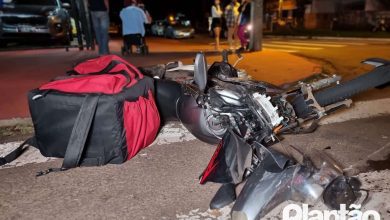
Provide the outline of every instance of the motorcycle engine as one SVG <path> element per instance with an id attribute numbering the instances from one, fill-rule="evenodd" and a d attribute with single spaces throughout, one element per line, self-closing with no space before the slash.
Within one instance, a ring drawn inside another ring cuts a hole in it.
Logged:
<path id="1" fill-rule="evenodd" d="M 234 108 L 233 107 L 243 106 L 245 104 L 244 100 L 244 96 L 245 92 L 242 87 L 238 86 L 227 85 L 225 88 L 213 88 L 209 90 L 210 98 L 210 103 L 215 109 L 215 107 L 219 108 L 228 107 Z"/>
<path id="2" fill-rule="evenodd" d="M 278 107 L 275 107 L 271 102 L 271 97 L 268 96 L 268 97 L 264 94 L 257 93 L 253 93 L 252 96 L 253 100 L 257 107 L 256 110 L 259 114 L 265 116 L 268 122 L 271 126 L 271 127 L 275 127 L 279 125 L 282 122 L 284 118 L 280 116 L 279 115 L 278 111 Z"/>
<path id="3" fill-rule="evenodd" d="M 243 85 L 232 84 L 226 83 L 226 84 L 210 88 L 209 91 L 209 98 L 206 102 L 208 111 L 210 112 L 207 118 L 209 128 L 215 135 L 220 137 L 225 132 L 227 127 L 231 127 L 244 138 L 249 138 L 260 137 L 259 134 L 263 134 L 266 136 L 271 135 L 274 128 L 281 124 L 284 119 L 284 115 L 279 113 L 279 109 L 280 105 L 272 102 L 271 97 L 267 96 L 264 91 L 253 90 Z"/>

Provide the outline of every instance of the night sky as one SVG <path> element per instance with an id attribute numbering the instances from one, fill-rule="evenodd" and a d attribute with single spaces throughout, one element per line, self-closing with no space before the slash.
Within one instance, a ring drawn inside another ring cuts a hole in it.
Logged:
<path id="1" fill-rule="evenodd" d="M 206 13 L 210 13 L 211 9 L 210 8 L 214 1 L 212 0 L 144 0 L 145 5 L 152 15 L 153 19 L 159 19 L 163 18 L 172 13 L 180 12 L 185 14 L 195 23 L 202 23 L 207 22 L 207 18 Z M 224 0 L 226 1 L 221 2 L 228 2 L 228 0 Z"/>
<path id="2" fill-rule="evenodd" d="M 195 27 L 199 30 L 205 29 L 207 30 L 208 26 L 208 22 L 207 18 L 209 15 L 211 10 L 211 6 L 215 0 L 143 0 L 144 3 L 147 9 L 150 13 L 154 20 L 163 19 L 172 14 L 179 13 L 184 13 L 192 22 Z M 117 0 L 110 0 L 110 12 L 112 20 L 120 21 L 119 17 L 119 13 L 123 6 L 123 1 Z M 222 0 L 223 4 L 221 5 L 226 5 L 230 0 Z"/>
<path id="3" fill-rule="evenodd" d="M 159 16 L 165 13 L 167 13 L 177 11 L 182 11 L 186 13 L 187 14 L 191 14 L 195 15 L 198 14 L 202 14 L 202 11 L 206 10 L 210 7 L 213 2 L 213 0 L 144 0 L 145 3 L 150 10 L 151 11 L 155 14 Z"/>
<path id="4" fill-rule="evenodd" d="M 192 17 L 194 17 L 191 15 L 201 14 L 202 8 L 202 4 L 199 4 L 206 1 L 198 0 L 144 0 L 144 2 L 146 6 L 149 10 L 153 17 L 160 18 L 166 16 L 171 13 L 180 12 L 187 14 Z"/>

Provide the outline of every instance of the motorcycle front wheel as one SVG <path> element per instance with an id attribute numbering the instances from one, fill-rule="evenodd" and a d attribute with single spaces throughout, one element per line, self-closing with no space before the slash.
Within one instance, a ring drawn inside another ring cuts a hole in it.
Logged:
<path id="1" fill-rule="evenodd" d="M 313 94 L 315 98 L 319 105 L 323 107 L 334 103 L 339 102 L 352 97 L 357 94 L 376 87 L 379 87 L 390 82 L 390 65 L 385 65 L 376 68 L 373 70 L 367 73 L 349 81 L 342 83 L 332 87 L 326 88 L 317 92 Z M 292 102 L 296 115 L 301 118 L 305 118 L 313 112 L 310 108 L 302 95 L 295 98 Z"/>

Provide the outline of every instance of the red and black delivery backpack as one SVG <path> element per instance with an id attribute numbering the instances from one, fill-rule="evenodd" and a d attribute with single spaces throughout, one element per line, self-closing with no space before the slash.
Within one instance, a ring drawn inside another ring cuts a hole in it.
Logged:
<path id="1" fill-rule="evenodd" d="M 82 62 L 75 66 L 73 70 L 69 71 L 67 76 L 59 78 L 29 92 L 28 97 L 29 106 L 35 132 L 35 136 L 28 143 L 39 149 L 42 156 L 64 158 L 62 168 L 53 168 L 40 173 L 40 175 L 55 171 L 59 171 L 80 166 L 98 166 L 108 164 L 120 164 L 133 157 L 142 149 L 148 146 L 154 141 L 160 125 L 160 119 L 157 107 L 153 96 L 154 92 L 153 79 L 142 75 L 137 68 L 115 55 L 108 55 Z"/>

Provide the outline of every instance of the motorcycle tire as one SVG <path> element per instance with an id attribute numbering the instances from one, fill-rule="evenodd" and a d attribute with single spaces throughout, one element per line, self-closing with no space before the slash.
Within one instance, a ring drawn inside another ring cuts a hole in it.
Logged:
<path id="1" fill-rule="evenodd" d="M 342 83 L 338 85 L 321 90 L 313 94 L 315 98 L 319 105 L 323 107 L 349 98 L 361 92 L 384 85 L 390 82 L 390 66 L 386 65 L 384 66 L 378 67 L 371 71 L 367 73 L 349 81 Z M 309 107 L 304 98 L 302 94 L 296 98 L 292 102 L 296 115 L 300 118 L 306 118 L 312 113 L 312 109 Z"/>

